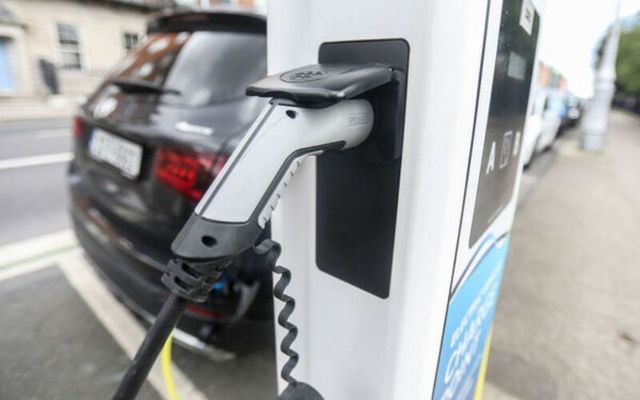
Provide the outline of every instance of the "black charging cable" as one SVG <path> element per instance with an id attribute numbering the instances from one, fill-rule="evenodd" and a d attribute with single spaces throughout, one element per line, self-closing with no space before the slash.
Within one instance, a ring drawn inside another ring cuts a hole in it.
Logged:
<path id="1" fill-rule="evenodd" d="M 157 317 L 151 326 L 142 344 L 120 383 L 113 397 L 114 400 L 128 400 L 135 399 L 164 344 L 183 314 L 187 304 L 191 301 L 201 303 L 207 298 L 213 284 L 220 276 L 223 270 L 229 263 L 231 259 L 216 259 L 205 261 L 188 261 L 180 259 L 176 259 L 169 262 L 167 270 L 162 278 L 163 283 L 170 289 L 171 293 L 165 302 Z"/>
<path id="2" fill-rule="evenodd" d="M 131 363 L 113 397 L 114 400 L 125 400 L 134 399 L 145 381 L 152 366 L 171 332 L 181 317 L 189 301 L 172 293 L 165 302 L 160 312 L 148 332 L 142 344 Z"/>
<path id="3" fill-rule="evenodd" d="M 135 399 L 156 359 L 170 334 L 180 319 L 189 301 L 200 302 L 205 300 L 213 283 L 220 276 L 221 272 L 230 261 L 220 259 L 203 262 L 189 262 L 182 260 L 171 261 L 162 281 L 172 292 L 165 302 L 157 317 L 151 326 L 142 344 L 120 383 L 113 397 L 114 400 L 130 400 Z M 298 334 L 298 327 L 288 320 L 295 309 L 295 299 L 284 292 L 291 280 L 291 270 L 276 264 L 281 252 L 281 245 L 270 239 L 265 239 L 255 249 L 256 253 L 265 256 L 265 263 L 275 273 L 282 276 L 273 288 L 274 297 L 285 303 L 277 319 L 279 325 L 288 331 L 281 343 L 280 350 L 289 358 L 283 367 L 280 376 L 289 384 L 277 400 L 324 400 L 320 393 L 309 385 L 294 378 L 292 372 L 299 360 L 299 354 L 291 348 Z"/>
<path id="4" fill-rule="evenodd" d="M 274 273 L 280 275 L 280 278 L 274 286 L 273 293 L 275 298 L 285 303 L 277 318 L 278 324 L 288 332 L 281 341 L 280 348 L 281 352 L 289 357 L 287 361 L 282 368 L 280 375 L 288 384 L 283 393 L 279 396 L 278 400 L 324 400 L 318 391 L 308 384 L 299 381 L 291 375 L 299 360 L 299 354 L 295 351 L 291 347 L 297 336 L 298 332 L 297 326 L 289 321 L 289 319 L 295 308 L 295 299 L 284 292 L 291 281 L 291 271 L 283 266 L 277 265 L 277 260 L 281 253 L 281 246 L 276 242 L 270 239 L 266 239 L 259 244 L 255 249 L 256 253 L 266 256 L 266 263 Z"/>

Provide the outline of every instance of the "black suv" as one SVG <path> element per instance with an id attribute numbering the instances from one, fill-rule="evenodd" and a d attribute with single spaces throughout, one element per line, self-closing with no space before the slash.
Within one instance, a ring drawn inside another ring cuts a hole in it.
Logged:
<path id="1" fill-rule="evenodd" d="M 75 231 L 82 246 L 117 295 L 137 313 L 148 319 L 156 314 L 168 293 L 161 284 L 160 278 L 171 255 L 170 244 L 196 205 L 264 104 L 262 100 L 244 95 L 244 87 L 266 75 L 266 20 L 264 16 L 244 11 L 213 10 L 166 13 L 157 17 L 149 24 L 147 39 L 119 64 L 82 107 L 74 121 L 75 157 L 70 168 L 68 179 L 72 196 L 72 213 Z M 178 327 L 182 331 L 190 334 L 189 340 L 198 339 L 196 347 L 213 342 L 228 328 L 243 317 L 268 319 L 272 317 L 271 274 L 254 256 L 245 254 L 215 285 L 206 303 L 189 306 Z"/>

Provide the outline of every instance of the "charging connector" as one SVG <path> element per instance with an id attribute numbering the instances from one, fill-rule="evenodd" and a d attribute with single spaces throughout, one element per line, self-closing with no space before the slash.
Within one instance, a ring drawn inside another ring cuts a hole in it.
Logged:
<path id="1" fill-rule="evenodd" d="M 254 247 L 291 178 L 306 157 L 355 147 L 366 141 L 374 126 L 374 111 L 370 102 L 363 97 L 365 93 L 391 81 L 395 75 L 389 66 L 374 63 L 352 64 L 339 63 L 311 65 L 268 77 L 250 86 L 246 93 L 272 99 L 249 130 L 172 244 L 172 250 L 176 258 L 169 263 L 162 280 L 172 293 L 153 324 L 114 396 L 115 399 L 131 399 L 135 397 L 168 336 L 184 311 L 188 301 L 203 302 L 207 297 L 213 284 L 227 266 L 242 253 Z M 281 274 L 282 278 L 274 288 L 274 296 L 286 303 L 278 318 L 279 324 L 288 331 L 280 349 L 290 357 L 283 369 L 282 376 L 289 384 L 280 399 L 295 400 L 322 400 L 322 396 L 312 387 L 293 378 L 290 374 L 298 360 L 298 354 L 290 348 L 297 334 L 297 327 L 287 320 L 296 305 L 294 299 L 283 292 L 292 276 L 288 269 L 275 264 L 281 249 L 274 241 L 265 241 L 256 250 L 267 255 L 275 273 Z"/>

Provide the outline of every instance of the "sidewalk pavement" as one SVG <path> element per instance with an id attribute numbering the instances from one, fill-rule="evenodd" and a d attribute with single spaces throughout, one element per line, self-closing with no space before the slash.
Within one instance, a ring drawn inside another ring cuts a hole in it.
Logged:
<path id="1" fill-rule="evenodd" d="M 611 114 L 607 145 L 603 154 L 586 153 L 577 147 L 578 129 L 571 132 L 556 145 L 557 159 L 522 204 L 516 216 L 509 258 L 495 320 L 485 395 L 484 399 L 640 399 L 640 117 L 614 110 Z"/>

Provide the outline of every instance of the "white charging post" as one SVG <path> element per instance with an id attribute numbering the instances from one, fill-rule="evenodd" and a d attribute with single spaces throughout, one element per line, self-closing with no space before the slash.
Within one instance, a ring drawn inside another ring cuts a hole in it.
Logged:
<path id="1" fill-rule="evenodd" d="M 268 50 L 270 74 L 328 60 L 348 60 L 350 52 L 365 61 L 378 61 L 377 46 L 396 46 L 380 53 L 394 55 L 404 67 L 407 79 L 403 130 L 396 139 L 395 170 L 382 161 L 379 174 L 357 178 L 368 166 L 357 167 L 346 177 L 330 163 L 348 160 L 308 160 L 294 176 L 272 219 L 273 237 L 282 244 L 283 253 L 279 263 L 293 270 L 292 284 L 287 290 L 298 302 L 292 320 L 300 330 L 293 347 L 301 356 L 293 375 L 315 387 L 326 400 L 384 400 L 473 398 L 481 390 L 492 322 L 508 246 L 521 170 L 519 159 L 540 23 L 539 12 L 530 0 L 396 0 L 271 0 L 268 4 Z M 340 194 L 325 195 L 325 191 L 347 190 L 341 211 Z M 355 52 L 341 45 L 355 42 Z M 277 343 L 285 333 L 277 328 Z M 279 354 L 279 368 L 286 359 Z M 360 42 L 368 46 L 360 54 Z M 375 191 L 377 175 L 382 181 Z M 377 217 L 386 221 L 378 227 Z"/>

